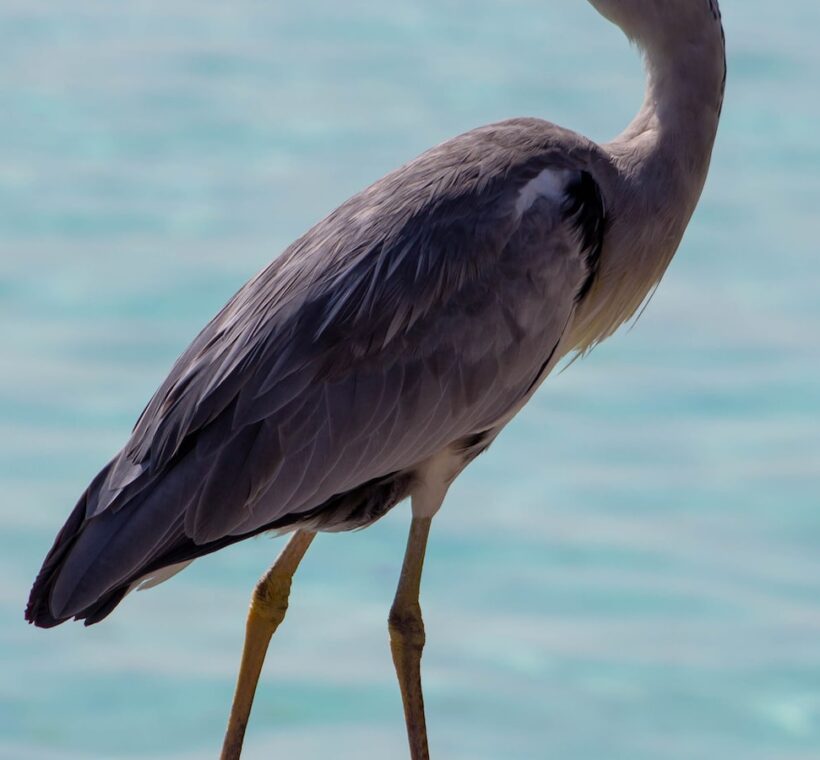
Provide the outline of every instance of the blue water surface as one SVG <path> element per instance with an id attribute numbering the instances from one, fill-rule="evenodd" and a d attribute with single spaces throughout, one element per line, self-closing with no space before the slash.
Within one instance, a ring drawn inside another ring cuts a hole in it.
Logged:
<path id="1" fill-rule="evenodd" d="M 123 442 L 143 405 L 180 351 L 234 291 L 296 236 L 353 192 L 432 144 L 479 124 L 515 115 L 540 115 L 603 140 L 619 132 L 641 101 L 642 77 L 637 53 L 585 3 L 474 0 L 151 2 L 1 0 L 0 16 L 0 757 L 10 760 L 133 759 L 188 760 L 216 756 L 233 687 L 249 590 L 281 546 L 281 539 L 254 539 L 206 558 L 155 591 L 132 595 L 102 626 L 35 630 L 21 619 L 28 588 L 55 533 L 85 485 Z M 814 1 L 723 0 L 731 78 L 708 188 L 678 256 L 642 320 L 546 384 L 486 455 L 458 480 L 433 528 L 423 590 L 428 642 L 424 660 L 430 741 L 436 760 L 536 759 L 609 760 L 806 760 L 820 756 L 820 146 L 820 5 Z M 246 741 L 248 758 L 400 758 L 406 756 L 401 706 L 386 641 L 386 616 L 398 574 L 409 516 L 404 506 L 364 533 L 319 536 L 297 577 L 288 621 L 276 636 Z"/>

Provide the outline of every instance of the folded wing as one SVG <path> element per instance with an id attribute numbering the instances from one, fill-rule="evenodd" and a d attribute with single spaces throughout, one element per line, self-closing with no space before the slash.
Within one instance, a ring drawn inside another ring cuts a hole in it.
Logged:
<path id="1" fill-rule="evenodd" d="M 521 404 L 542 377 L 593 274 L 603 232 L 604 210 L 596 184 L 584 170 L 583 145 L 567 144 L 575 138 L 541 121 L 515 120 L 468 133 L 425 154 L 346 202 L 241 289 L 186 350 L 141 415 L 126 446 L 89 487 L 57 540 L 34 587 L 27 616 L 40 625 L 52 625 L 74 615 L 93 622 L 107 614 L 136 579 L 267 529 L 295 524 L 308 517 L 327 530 L 351 527 L 337 505 L 366 484 L 388 484 L 396 472 L 411 477 L 414 466 L 451 443 L 488 429 Z"/>

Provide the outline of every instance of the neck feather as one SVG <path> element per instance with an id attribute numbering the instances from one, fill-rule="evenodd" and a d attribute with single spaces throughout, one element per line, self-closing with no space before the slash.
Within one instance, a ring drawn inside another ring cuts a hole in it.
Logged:
<path id="1" fill-rule="evenodd" d="M 636 312 L 668 267 L 699 199 L 707 174 L 721 110 L 725 77 L 725 58 L 723 32 L 719 18 L 708 17 L 695 33 L 667 37 L 654 43 L 642 44 L 647 70 L 646 96 L 640 111 L 622 134 L 603 147 L 616 171 L 603 180 L 609 223 L 596 282 L 576 317 L 573 343 L 582 352 L 610 335 Z"/>
<path id="2" fill-rule="evenodd" d="M 647 75 L 645 99 L 639 112 L 623 133 L 606 146 L 616 159 L 634 169 L 650 169 L 659 161 L 677 177 L 681 168 L 689 168 L 688 174 L 701 174 L 700 180 L 705 180 L 722 106 L 726 74 L 725 43 L 720 18 L 711 18 L 704 12 L 705 22 L 695 29 L 679 35 L 654 38 L 641 44 Z"/>

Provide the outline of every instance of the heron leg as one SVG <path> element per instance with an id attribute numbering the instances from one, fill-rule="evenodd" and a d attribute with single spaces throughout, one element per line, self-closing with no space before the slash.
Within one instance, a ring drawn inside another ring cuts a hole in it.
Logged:
<path id="1" fill-rule="evenodd" d="M 223 744 L 221 760 L 238 760 L 241 754 L 243 741 L 259 677 L 270 641 L 274 633 L 285 617 L 292 578 L 316 533 L 300 530 L 295 532 L 273 565 L 258 582 L 252 596 L 246 624 L 246 630 L 242 657 L 228 725 Z"/>
<path id="2" fill-rule="evenodd" d="M 428 760 L 429 756 L 420 669 L 421 656 L 425 641 L 425 634 L 419 601 L 420 583 L 425 553 L 431 522 L 431 517 L 413 517 L 402 569 L 395 597 L 390 611 L 388 623 L 392 656 L 396 670 L 403 701 L 411 760 Z"/>

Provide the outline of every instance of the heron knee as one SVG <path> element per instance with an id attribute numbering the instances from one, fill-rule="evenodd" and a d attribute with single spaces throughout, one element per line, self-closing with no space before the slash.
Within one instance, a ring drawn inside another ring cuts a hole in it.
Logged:
<path id="1" fill-rule="evenodd" d="M 391 608 L 388 620 L 388 628 L 392 647 L 415 650 L 420 653 L 424 646 L 426 638 L 420 605 L 415 603 L 402 607 L 395 605 Z"/>
<path id="2" fill-rule="evenodd" d="M 263 577 L 257 584 L 252 595 L 250 609 L 251 614 L 275 629 L 283 620 L 287 611 L 292 578 L 289 574 L 272 572 Z"/>

